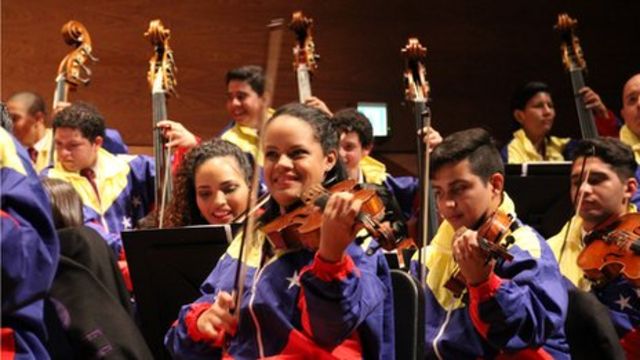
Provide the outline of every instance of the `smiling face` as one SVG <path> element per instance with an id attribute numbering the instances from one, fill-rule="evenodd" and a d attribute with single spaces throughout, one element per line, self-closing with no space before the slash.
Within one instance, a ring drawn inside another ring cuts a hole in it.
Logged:
<path id="1" fill-rule="evenodd" d="M 468 158 L 464 160 L 442 166 L 435 172 L 431 181 L 440 214 L 456 229 L 462 226 L 473 228 L 484 217 L 497 209 L 501 200 L 503 178 L 501 174 L 497 173 L 491 176 L 490 180 L 485 183 L 481 178 L 473 173 Z"/>
<path id="2" fill-rule="evenodd" d="M 555 117 L 555 111 L 552 99 L 550 94 L 545 92 L 539 92 L 530 99 L 527 102 L 523 110 L 518 109 L 514 111 L 514 116 L 520 124 L 529 138 L 532 139 L 537 140 L 541 139 L 549 133 L 553 125 Z"/>
<path id="3" fill-rule="evenodd" d="M 264 137 L 264 152 L 265 156 L 264 165 L 265 182 L 272 196 L 280 205 L 285 207 L 296 201 L 304 191 L 314 185 L 321 184 L 324 179 L 325 173 L 336 165 L 337 155 L 335 151 L 324 154 L 321 144 L 314 136 L 313 128 L 306 122 L 298 118 L 288 115 L 281 115 L 271 120 L 266 127 Z"/>
<path id="4" fill-rule="evenodd" d="M 227 86 L 227 96 L 226 107 L 228 112 L 236 123 L 244 126 L 248 126 L 256 128 L 263 111 L 264 103 L 264 98 L 257 94 L 247 82 L 239 80 L 230 80 Z"/>
<path id="5" fill-rule="evenodd" d="M 233 218 L 245 211 L 247 203 L 249 189 L 244 176 L 236 159 L 232 156 L 211 157 L 195 169 L 194 183 L 197 206 L 202 216 L 206 219 L 209 224 L 223 224 L 230 223 Z"/>

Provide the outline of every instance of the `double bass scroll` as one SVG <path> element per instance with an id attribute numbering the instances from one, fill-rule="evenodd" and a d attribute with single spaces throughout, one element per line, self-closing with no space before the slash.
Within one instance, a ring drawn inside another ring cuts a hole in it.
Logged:
<path id="1" fill-rule="evenodd" d="M 561 34 L 561 51 L 563 63 L 570 76 L 573 93 L 581 130 L 582 138 L 584 139 L 598 137 L 597 129 L 593 115 L 590 110 L 586 108 L 583 98 L 579 91 L 585 86 L 584 75 L 587 69 L 579 39 L 575 34 L 578 22 L 565 13 L 560 13 L 558 17 L 557 23 L 554 28 Z"/>
<path id="2" fill-rule="evenodd" d="M 74 20 L 70 20 L 61 27 L 61 34 L 66 44 L 75 48 L 63 58 L 59 65 L 55 81 L 56 85 L 53 97 L 53 104 L 52 108 L 55 114 L 59 103 L 68 102 L 68 95 L 69 91 L 76 91 L 79 85 L 87 86 L 90 82 L 92 73 L 90 68 L 85 64 L 89 61 L 97 62 L 99 60 L 92 53 L 92 43 L 91 38 L 85 26 L 81 23 Z M 54 162 L 55 142 L 52 141 L 49 151 L 48 163 L 50 167 Z"/>
<path id="3" fill-rule="evenodd" d="M 297 11 L 292 14 L 292 19 L 289 25 L 289 29 L 295 33 L 296 39 L 296 44 L 293 49 L 293 56 L 294 58 L 293 65 L 297 80 L 299 97 L 300 102 L 304 103 L 308 98 L 312 96 L 311 89 L 311 78 L 313 73 L 318 67 L 317 62 L 320 56 L 315 53 L 315 46 L 312 35 L 313 21 L 311 18 L 305 17 L 301 11 Z"/>
<path id="4" fill-rule="evenodd" d="M 165 149 L 165 139 L 157 125 L 159 121 L 168 119 L 166 101 L 169 96 L 177 96 L 176 89 L 177 81 L 176 76 L 177 68 L 174 61 L 173 52 L 169 46 L 170 30 L 164 27 L 161 21 L 157 19 L 150 22 L 148 31 L 144 34 L 150 41 L 154 48 L 154 52 L 149 62 L 149 69 L 147 77 L 152 93 L 152 104 L 153 112 L 152 119 L 154 155 L 156 168 L 155 189 L 155 199 L 156 207 L 159 211 L 159 227 L 163 228 L 164 207 L 170 200 L 171 189 L 170 158 L 169 149 Z"/>
<path id="5" fill-rule="evenodd" d="M 61 33 L 65 43 L 75 48 L 65 56 L 59 65 L 53 102 L 54 111 L 59 102 L 67 102 L 69 90 L 75 91 L 79 85 L 86 85 L 90 82 L 92 73 L 89 67 L 85 65 L 89 60 L 95 62 L 99 60 L 92 55 L 92 43 L 91 38 L 85 26 L 81 23 L 74 20 L 70 20 L 62 26 Z"/>

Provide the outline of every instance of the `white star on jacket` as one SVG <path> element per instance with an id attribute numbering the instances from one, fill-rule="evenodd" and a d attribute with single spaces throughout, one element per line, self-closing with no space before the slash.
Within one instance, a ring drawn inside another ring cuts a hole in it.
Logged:
<path id="1" fill-rule="evenodd" d="M 289 283 L 288 289 L 290 289 L 295 286 L 301 287 L 300 286 L 300 277 L 297 270 L 295 270 L 292 276 L 286 278 Z"/>
<path id="2" fill-rule="evenodd" d="M 121 223 L 124 229 L 131 229 L 132 227 L 132 221 L 130 217 L 124 216 Z"/>
<path id="3" fill-rule="evenodd" d="M 131 201 L 133 207 L 136 208 L 140 207 L 142 204 L 142 202 L 139 196 L 134 196 Z"/>
<path id="4" fill-rule="evenodd" d="M 620 311 L 624 311 L 625 307 L 626 308 L 632 309 L 632 306 L 629 305 L 630 297 L 624 297 L 621 293 L 620 296 L 619 300 L 618 300 L 614 302 L 620 306 Z"/>

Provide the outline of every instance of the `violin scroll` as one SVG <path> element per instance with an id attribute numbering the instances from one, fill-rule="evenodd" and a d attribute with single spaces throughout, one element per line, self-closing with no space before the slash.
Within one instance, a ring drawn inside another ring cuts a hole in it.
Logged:
<path id="1" fill-rule="evenodd" d="M 80 85 L 88 85 L 92 72 L 85 63 L 90 60 L 95 62 L 99 60 L 92 55 L 92 45 L 91 38 L 87 30 L 83 24 L 75 20 L 71 20 L 62 26 L 61 33 L 66 44 L 75 48 L 63 58 L 58 68 L 58 79 L 63 79 L 70 89 L 74 90 Z"/>

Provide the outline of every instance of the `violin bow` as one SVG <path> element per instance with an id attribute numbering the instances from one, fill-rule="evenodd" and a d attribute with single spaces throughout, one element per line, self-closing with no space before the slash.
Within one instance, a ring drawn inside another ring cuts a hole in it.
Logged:
<path id="1" fill-rule="evenodd" d="M 569 234 L 571 231 L 574 224 L 573 219 L 579 212 L 582 202 L 584 196 L 581 190 L 584 185 L 588 180 L 590 173 L 590 168 L 586 170 L 586 165 L 587 159 L 591 156 L 595 156 L 595 147 L 593 147 L 589 154 L 585 155 L 582 161 L 580 175 L 580 184 L 573 199 L 574 209 L 575 213 L 570 219 L 567 228 L 567 230 L 564 235 L 560 253 L 558 257 L 558 264 L 561 260 L 565 249 Z"/>
<path id="2" fill-rule="evenodd" d="M 277 74 L 279 60 L 281 49 L 284 24 L 284 19 L 274 19 L 268 24 L 269 32 L 265 78 L 265 102 L 261 121 L 259 134 L 264 134 L 264 129 L 266 121 L 268 117 L 268 110 L 272 102 Z M 255 232 L 256 221 L 255 216 L 247 216 L 244 226 L 239 252 L 239 260 L 236 267 L 234 286 L 234 298 L 236 302 L 233 315 L 239 322 L 240 316 L 240 303 L 244 290 L 244 286 L 247 270 L 246 260 L 248 255 L 246 249 L 247 244 L 253 245 Z M 254 209 L 257 202 L 257 195 L 259 184 L 260 168 L 258 158 L 261 153 L 262 143 L 262 137 L 259 136 L 256 151 L 253 155 L 255 160 L 253 164 L 253 170 L 251 186 L 249 190 L 248 204 L 247 209 Z"/>

